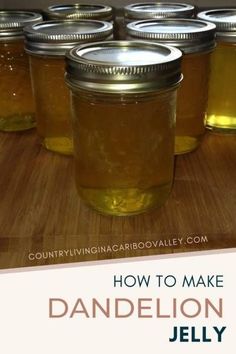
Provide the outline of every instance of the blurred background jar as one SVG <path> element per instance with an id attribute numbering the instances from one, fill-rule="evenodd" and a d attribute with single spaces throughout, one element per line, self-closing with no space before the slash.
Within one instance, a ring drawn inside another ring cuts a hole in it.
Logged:
<path id="1" fill-rule="evenodd" d="M 224 133 L 236 133 L 236 8 L 234 9 L 219 9 L 202 12 L 198 14 L 199 19 L 203 19 L 215 24 L 217 29 L 217 33 L 216 37 L 217 41 L 217 46 L 211 61 L 211 73 L 209 87 L 209 92 L 207 114 L 207 128 Z"/>
<path id="2" fill-rule="evenodd" d="M 189 19 L 167 19 L 163 20 L 138 21 L 127 24 L 127 33 L 129 38 L 155 41 L 177 47 L 183 52 L 182 69 L 184 79 L 178 92 L 175 140 L 175 154 L 181 154 L 191 152 L 199 146 L 205 131 L 205 119 L 207 103 L 209 72 L 210 74 L 210 59 L 211 53 L 215 46 L 215 25 L 204 21 Z"/>
<path id="3" fill-rule="evenodd" d="M 65 21 L 46 21 L 36 25 L 30 26 L 25 29 L 26 42 L 25 47 L 30 59 L 30 66 L 32 83 L 36 109 L 37 131 L 42 140 L 42 144 L 46 149 L 63 154 L 72 154 L 73 150 L 69 92 L 64 80 L 65 68 L 65 54 L 67 50 L 73 47 L 77 44 L 102 40 L 110 39 L 113 29 L 111 23 L 92 20 L 84 20 L 72 21 L 67 20 Z"/>
<path id="4" fill-rule="evenodd" d="M 8 11 L 0 11 L 0 131 L 9 131 L 7 132 L 26 130 L 35 126 L 34 111 L 34 107 L 30 79 L 28 58 L 24 50 L 24 40 L 23 27 L 37 22 L 42 21 L 42 16 L 36 13 L 24 11 Z"/>
<path id="5" fill-rule="evenodd" d="M 181 79 L 180 61 L 182 54 L 178 49 L 142 41 L 112 41 L 85 45 L 72 49 L 67 55 L 67 69 L 66 80 L 72 91 L 73 128 L 75 155 L 75 175 L 77 188 L 80 196 L 85 202 L 95 209 L 105 214 L 122 215 L 128 215 L 137 214 L 162 205 L 166 201 L 171 189 L 173 177 L 174 147 L 174 137 L 176 102 L 176 90 Z"/>
<path id="6" fill-rule="evenodd" d="M 84 4 L 76 3 L 74 4 L 61 4 L 53 5 L 49 6 L 45 11 L 44 9 L 44 15 L 47 20 L 67 20 L 65 19 L 74 20 L 82 20 L 80 19 L 94 20 L 107 21 L 112 23 L 113 27 L 114 35 L 116 34 L 116 27 L 115 14 L 114 10 L 111 6 L 100 4 L 90 4 L 82 3 Z"/>

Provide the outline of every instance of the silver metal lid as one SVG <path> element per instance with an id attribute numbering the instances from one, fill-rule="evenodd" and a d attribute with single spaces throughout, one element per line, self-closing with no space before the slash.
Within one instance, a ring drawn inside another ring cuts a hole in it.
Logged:
<path id="1" fill-rule="evenodd" d="M 216 26 L 214 24 L 203 21 L 191 19 L 167 19 L 163 20 L 152 20 L 138 21 L 127 24 L 127 32 L 129 36 L 136 39 L 149 40 L 154 40 L 162 43 L 180 48 L 185 54 L 200 52 L 210 50 L 215 47 L 215 30 Z"/>
<path id="2" fill-rule="evenodd" d="M 73 88 L 80 88 L 91 91 L 118 93 L 124 92 L 128 93 L 143 92 L 150 92 L 162 89 L 167 89 L 178 84 L 182 80 L 181 67 L 181 61 L 182 53 L 178 49 L 149 42 L 141 41 L 109 41 L 107 42 L 100 42 L 79 46 L 74 48 L 67 53 L 66 58 L 67 71 L 66 78 L 67 84 Z"/>
<path id="3" fill-rule="evenodd" d="M 217 39 L 221 40 L 221 39 L 226 41 L 229 42 L 235 42 L 236 40 L 236 8 L 231 8 L 233 9 L 218 9 L 206 11 L 198 13 L 197 17 L 200 19 L 208 21 L 213 23 L 216 25 L 217 35 Z"/>
<path id="4" fill-rule="evenodd" d="M 124 8 L 124 13 L 126 18 L 132 20 L 152 19 L 171 18 L 189 18 L 193 16 L 195 11 L 195 7 L 189 4 L 182 3 L 166 2 L 146 2 L 142 3 L 137 3 L 129 5 Z"/>
<path id="5" fill-rule="evenodd" d="M 110 6 L 98 4 L 64 4 L 60 5 L 56 5 L 50 6 L 44 11 L 48 19 L 94 19 L 106 21 L 112 20 L 114 16 L 113 13 L 113 8 Z"/>
<path id="6" fill-rule="evenodd" d="M 113 27 L 111 23 L 102 21 L 90 20 L 73 20 L 75 21 L 66 20 L 64 21 L 50 21 L 42 22 L 32 26 L 26 27 L 24 31 L 26 39 L 25 48 L 27 52 L 32 54 L 41 55 L 64 56 L 66 51 L 78 44 L 88 42 L 109 39 L 113 32 Z"/>
<path id="7" fill-rule="evenodd" d="M 32 12 L 24 11 L 16 11 L 8 10 L 6 11 L 0 11 L 0 40 L 10 39 L 14 39 L 20 37 L 24 38 L 23 37 L 23 28 L 28 25 L 37 23 L 41 21 L 42 21 L 42 17 L 40 14 Z"/>

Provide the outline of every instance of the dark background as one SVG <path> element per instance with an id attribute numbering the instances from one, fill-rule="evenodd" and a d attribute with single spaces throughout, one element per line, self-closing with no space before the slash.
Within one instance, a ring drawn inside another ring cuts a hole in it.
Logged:
<path id="1" fill-rule="evenodd" d="M 61 0 L 0 0 L 0 8 L 4 9 L 5 8 L 20 8 L 37 9 L 44 8 L 51 4 L 64 4 L 68 3 L 69 4 L 73 3 L 80 2 L 79 0 L 59 1 Z M 184 2 L 192 4 L 202 8 L 208 7 L 236 7 L 236 0 L 186 0 L 188 1 L 180 0 L 167 0 L 174 2 Z M 117 0 L 119 1 L 113 0 L 85 0 L 80 3 L 92 3 L 109 4 L 117 8 L 121 8 L 127 4 L 141 2 L 149 2 L 154 0 L 143 1 L 141 0 Z"/>

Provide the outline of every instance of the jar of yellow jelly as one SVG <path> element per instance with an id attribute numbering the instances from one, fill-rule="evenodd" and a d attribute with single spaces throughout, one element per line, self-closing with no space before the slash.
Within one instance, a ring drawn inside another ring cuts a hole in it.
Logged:
<path id="1" fill-rule="evenodd" d="M 80 43 L 92 42 L 98 40 L 102 40 L 109 39 L 112 34 L 113 29 L 111 23 L 92 20 L 83 20 L 73 21 L 68 20 L 64 21 L 47 21 L 25 28 L 26 43 L 25 46 L 30 58 L 30 69 L 36 108 L 37 131 L 42 139 L 42 143 L 45 148 L 52 151 L 64 154 L 72 154 L 73 147 L 72 140 L 72 132 L 70 114 L 69 89 L 65 84 L 64 78 L 65 68 L 65 54 L 67 50 Z"/>
<path id="2" fill-rule="evenodd" d="M 102 213 L 116 215 L 130 215 L 140 213 L 161 205 L 165 202 L 171 190 L 173 175 L 175 111 L 176 107 L 176 90 L 181 79 L 180 65 L 181 53 L 178 49 L 142 41 L 110 41 L 85 45 L 72 49 L 67 55 L 67 69 L 66 80 L 72 91 L 73 130 L 75 154 L 75 175 L 77 188 L 80 196 L 88 205 Z"/>
<path id="3" fill-rule="evenodd" d="M 127 33 L 130 38 L 149 40 L 178 47 L 183 52 L 182 71 L 184 78 L 178 93 L 175 139 L 175 154 L 181 154 L 190 152 L 198 147 L 205 132 L 205 119 L 208 89 L 208 81 L 210 69 L 210 56 L 212 51 L 215 46 L 215 25 L 204 21 L 189 19 L 168 19 L 164 20 L 151 20 L 134 22 L 127 25 Z"/>
<path id="4" fill-rule="evenodd" d="M 29 24 L 37 23 L 42 20 L 42 16 L 33 12 L 19 11 L 12 11 L 0 11 L 0 131 L 19 131 L 29 129 L 35 126 L 34 111 L 34 107 L 30 79 L 28 58 L 24 51 L 24 42 L 23 27 Z"/>
<path id="5" fill-rule="evenodd" d="M 145 2 L 141 3 L 136 3 L 125 6 L 124 11 L 125 22 L 131 22 L 141 20 L 159 19 L 170 18 L 190 18 L 194 17 L 195 11 L 195 7 L 192 5 L 183 3 L 167 2 Z"/>
<path id="6" fill-rule="evenodd" d="M 199 13 L 198 17 L 213 23 L 216 25 L 217 35 L 216 34 L 217 46 L 212 56 L 211 63 L 211 72 L 209 86 L 209 92 L 207 112 L 207 128 L 217 132 L 232 133 L 236 133 L 236 8 L 232 9 L 220 9 L 207 11 Z"/>

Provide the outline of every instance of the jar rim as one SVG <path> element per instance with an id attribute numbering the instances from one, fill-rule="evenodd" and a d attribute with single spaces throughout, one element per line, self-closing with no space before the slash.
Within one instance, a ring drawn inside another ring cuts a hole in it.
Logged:
<path id="1" fill-rule="evenodd" d="M 114 11 L 112 7 L 108 5 L 100 4 L 96 4 L 77 3 L 73 4 L 62 4 L 52 5 L 46 8 L 44 12 L 48 18 L 53 19 L 87 19 L 108 20 L 112 20 L 114 16 Z"/>
<path id="2" fill-rule="evenodd" d="M 31 26 L 27 26 L 24 30 L 25 38 L 25 48 L 28 53 L 38 55 L 42 55 L 65 56 L 66 51 L 81 43 L 91 42 L 108 39 L 113 34 L 113 27 L 110 22 L 93 20 L 53 20 L 51 21 L 45 21 Z"/>
<path id="3" fill-rule="evenodd" d="M 158 41 L 158 42 L 176 47 L 182 50 L 186 54 L 208 51 L 215 47 L 215 42 L 216 26 L 213 24 L 203 20 L 187 19 L 154 19 L 150 20 L 145 20 L 132 22 L 127 24 L 126 29 L 127 34 L 132 38 L 146 40 Z"/>
<path id="4" fill-rule="evenodd" d="M 38 13 L 29 11 L 7 10 L 1 10 L 0 13 L 0 41 L 3 40 L 7 39 L 12 40 L 16 38 L 21 37 L 23 38 L 23 29 L 25 26 L 35 24 L 43 20 L 42 15 Z"/>
<path id="5" fill-rule="evenodd" d="M 181 61 L 182 53 L 178 49 L 158 44 L 142 41 L 109 41 L 105 42 L 99 42 L 78 46 L 70 50 L 66 55 L 66 80 L 69 85 L 75 88 L 83 88 L 90 91 L 111 92 L 149 92 L 167 88 L 178 84 L 181 80 Z M 145 58 L 142 63 L 141 58 Z"/>
<path id="6" fill-rule="evenodd" d="M 214 9 L 200 12 L 197 15 L 198 18 L 215 24 L 216 26 L 216 38 L 219 40 L 224 40 L 228 42 L 236 42 L 236 8 L 222 8 L 220 9 Z"/>
<path id="7" fill-rule="evenodd" d="M 167 2 L 145 2 L 143 3 L 137 3 L 128 5 L 124 7 L 124 14 L 125 18 L 133 20 L 149 19 L 156 18 L 161 18 L 180 17 L 184 16 L 191 17 L 194 15 L 195 10 L 195 6 L 190 4 L 183 3 Z"/>

